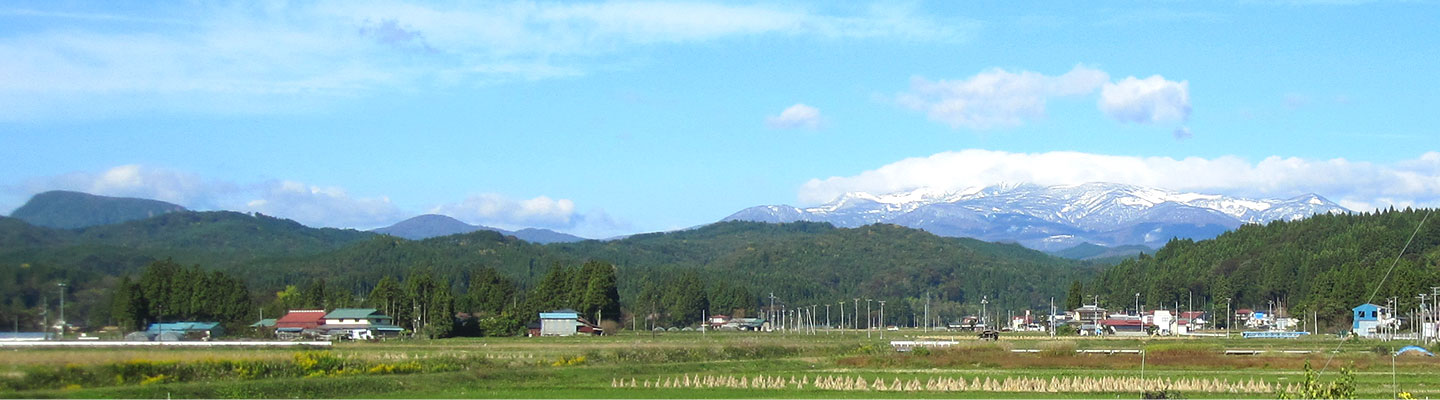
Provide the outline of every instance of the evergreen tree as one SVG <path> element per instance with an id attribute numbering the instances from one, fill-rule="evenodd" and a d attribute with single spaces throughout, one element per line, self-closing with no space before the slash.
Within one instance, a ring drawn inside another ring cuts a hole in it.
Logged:
<path id="1" fill-rule="evenodd" d="M 437 287 L 431 293 L 426 303 L 425 309 L 428 313 L 423 331 L 430 339 L 449 337 L 454 331 L 454 319 L 453 296 L 446 287 Z"/>
<path id="2" fill-rule="evenodd" d="M 512 281 L 500 275 L 495 269 L 488 267 L 481 267 L 473 271 L 465 296 L 457 302 L 457 308 L 461 311 L 469 312 L 477 316 L 498 314 L 509 308 L 515 295 L 516 289 Z"/>
<path id="3" fill-rule="evenodd" d="M 146 306 L 144 302 L 143 294 L 140 290 L 138 284 L 132 282 L 128 276 L 123 276 L 112 291 L 111 301 L 112 319 L 117 326 L 126 331 L 140 329 L 145 318 Z"/>
<path id="4" fill-rule="evenodd" d="M 381 313 L 394 318 L 397 323 L 402 323 L 409 315 L 403 313 L 404 306 L 410 304 L 398 282 L 393 276 L 385 276 L 376 285 L 372 290 L 366 300 L 366 304 L 379 310 Z"/>
<path id="5" fill-rule="evenodd" d="M 599 323 L 602 318 L 607 318 L 613 320 L 620 320 L 620 301 L 615 273 L 616 269 L 613 265 L 600 261 L 590 261 L 582 266 L 580 275 L 588 276 L 588 283 L 580 301 L 581 312 L 590 317 L 593 322 Z"/>
<path id="6" fill-rule="evenodd" d="M 571 283 L 570 270 L 557 263 L 550 268 L 535 289 L 530 299 L 532 303 L 530 308 L 532 312 L 546 311 L 574 306 L 569 303 Z"/>
<path id="7" fill-rule="evenodd" d="M 1074 280 L 1069 289 L 1064 305 L 1064 310 L 1073 310 L 1083 306 L 1083 288 L 1082 283 L 1078 280 Z"/>
<path id="8" fill-rule="evenodd" d="M 697 274 L 691 273 L 684 273 L 671 282 L 662 299 L 666 308 L 669 325 L 674 326 L 687 326 L 700 323 L 705 318 L 703 314 L 709 305 L 708 300 L 703 283 Z"/>

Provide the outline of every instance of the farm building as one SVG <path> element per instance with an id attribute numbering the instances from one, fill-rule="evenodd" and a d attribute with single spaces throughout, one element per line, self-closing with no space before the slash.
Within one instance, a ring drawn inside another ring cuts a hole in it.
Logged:
<path id="1" fill-rule="evenodd" d="M 539 313 L 540 325 L 539 336 L 571 336 L 580 333 L 597 335 L 602 334 L 603 330 L 579 316 L 577 311 L 570 309 L 563 309 Z"/>
<path id="2" fill-rule="evenodd" d="M 373 308 L 340 308 L 325 314 L 323 324 L 318 328 L 325 331 L 328 336 L 355 339 L 368 339 L 399 336 L 403 329 L 393 324 L 393 318 L 385 315 Z"/>
<path id="3" fill-rule="evenodd" d="M 732 329 L 744 331 L 769 331 L 769 324 L 764 318 L 732 318 L 720 328 L 725 329 Z"/>
<path id="4" fill-rule="evenodd" d="M 1133 316 L 1127 317 L 1118 317 L 1108 318 L 1100 321 L 1098 325 L 1107 333 L 1121 335 L 1141 335 L 1145 334 L 1145 328 L 1146 324 L 1140 319 Z"/>
<path id="5" fill-rule="evenodd" d="M 156 341 L 211 340 L 224 335 L 224 330 L 218 322 L 175 322 L 171 323 L 153 323 L 144 331 L 136 332 L 126 336 L 126 340 L 145 340 Z"/>

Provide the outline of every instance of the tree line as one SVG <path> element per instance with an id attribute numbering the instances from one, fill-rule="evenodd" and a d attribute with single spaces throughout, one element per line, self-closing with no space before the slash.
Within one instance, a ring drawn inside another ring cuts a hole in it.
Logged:
<path id="1" fill-rule="evenodd" d="M 1195 309 L 1216 311 L 1222 317 L 1227 310 L 1246 308 L 1258 310 L 1283 309 L 1292 317 L 1312 317 L 1332 331 L 1348 330 L 1350 309 L 1368 301 L 1384 305 L 1385 299 L 1395 297 L 1400 311 L 1418 306 L 1417 293 L 1431 293 L 1431 287 L 1440 285 L 1440 220 L 1432 216 L 1422 225 L 1430 209 L 1390 209 L 1364 213 L 1315 215 L 1299 221 L 1277 221 L 1264 225 L 1246 225 L 1211 240 L 1197 242 L 1185 239 L 1172 240 L 1152 256 L 1143 255 L 1107 269 L 1082 287 L 1073 286 L 1071 299 L 1099 295 L 1103 307 L 1133 309 L 1136 296 L 1145 309 L 1187 307 L 1193 302 Z"/>

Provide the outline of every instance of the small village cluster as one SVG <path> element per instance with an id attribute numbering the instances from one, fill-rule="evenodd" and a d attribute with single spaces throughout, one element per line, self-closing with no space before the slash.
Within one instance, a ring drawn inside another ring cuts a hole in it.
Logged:
<path id="1" fill-rule="evenodd" d="M 1220 379 L 1170 379 L 1127 377 L 1059 377 L 1044 378 L 1010 377 L 1000 380 L 989 377 L 975 377 L 968 381 L 962 377 L 930 377 L 923 381 L 916 377 L 907 381 L 897 378 L 887 381 L 879 376 L 870 381 L 861 376 L 791 376 L 787 379 L 780 376 L 684 375 L 680 377 L 669 377 L 643 380 L 612 378 L 611 388 L 752 389 L 807 389 L 845 391 L 940 392 L 970 391 L 1042 393 L 1091 393 L 1177 390 L 1185 392 L 1220 393 L 1273 393 L 1281 386 L 1254 380 L 1233 382 Z M 1285 391 L 1294 392 L 1299 388 L 1292 384 Z"/>
<path id="2" fill-rule="evenodd" d="M 399 336 L 404 329 L 393 324 L 393 319 L 372 308 L 342 308 L 327 312 L 323 310 L 291 310 L 281 318 L 260 320 L 250 327 L 273 332 L 276 338 L 284 340 L 314 339 L 319 340 L 369 340 Z M 1053 315 L 1056 326 L 1069 325 L 1076 327 L 1079 335 L 1189 335 L 1214 327 L 1210 313 L 1203 311 L 1174 312 L 1162 309 L 1131 313 L 1110 313 L 1106 309 L 1090 303 L 1063 314 Z M 1366 303 L 1353 308 L 1351 335 L 1370 338 L 1393 339 L 1440 338 L 1440 317 L 1415 321 L 1409 332 L 1400 333 L 1403 321 L 1390 307 Z M 127 334 L 126 341 L 146 341 L 212 340 L 225 334 L 223 328 L 216 322 L 183 321 L 151 324 L 148 329 Z M 538 319 L 528 325 L 527 335 L 532 337 L 545 336 L 604 335 L 603 328 L 589 321 L 575 310 L 562 309 L 538 313 Z M 1310 332 L 1294 332 L 1300 321 L 1294 318 L 1283 317 L 1272 311 L 1256 311 L 1242 307 L 1229 316 L 1231 324 L 1251 331 L 1243 333 L 1244 337 L 1296 337 Z M 779 328 L 763 318 L 734 318 L 716 313 L 705 320 L 700 329 L 748 331 L 771 331 Z M 1050 328 L 1027 312 L 1013 317 L 999 330 L 1012 331 L 1045 331 Z M 996 329 L 980 317 L 968 316 L 946 325 L 947 330 L 992 331 Z M 697 329 L 671 327 L 671 331 Z"/>
<path id="3" fill-rule="evenodd" d="M 393 324 L 393 319 L 372 308 L 341 308 L 327 312 L 323 310 L 290 310 L 279 319 L 263 319 L 249 326 L 254 329 L 273 332 L 276 338 L 287 340 L 311 339 L 320 340 L 367 340 L 399 336 L 403 329 Z M 224 330 L 219 322 L 203 322 L 186 321 L 166 323 L 151 323 L 147 330 L 134 332 L 125 336 L 126 341 L 156 341 L 211 340 L 224 336 Z"/>

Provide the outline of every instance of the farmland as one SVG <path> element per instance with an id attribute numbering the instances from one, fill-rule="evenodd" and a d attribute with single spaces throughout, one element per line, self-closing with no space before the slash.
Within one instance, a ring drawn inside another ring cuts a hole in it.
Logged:
<path id="1" fill-rule="evenodd" d="M 1294 390 L 1303 381 L 1306 362 L 1314 366 L 1322 383 L 1343 379 L 1342 370 L 1351 371 L 1358 397 L 1391 397 L 1394 380 L 1400 390 L 1419 397 L 1440 397 L 1440 362 L 1428 357 L 1403 356 L 1395 360 L 1393 376 L 1389 351 L 1404 344 L 1319 338 L 1285 340 L 1092 338 L 1007 335 L 997 342 L 980 342 L 967 335 L 891 331 L 886 339 L 854 333 L 825 335 L 717 333 L 625 334 L 607 337 L 450 339 L 341 344 L 328 349 L 7 349 L 0 375 L 4 397 L 397 397 L 631 398 L 1004 397 L 1140 397 L 1142 390 L 1191 398 L 1218 397 L 1276 398 L 1278 390 Z M 890 350 L 889 339 L 957 339 L 955 347 L 903 354 Z M 1144 349 L 1146 354 L 1081 353 L 1076 350 L 1131 350 Z M 1265 351 L 1248 355 L 1224 355 L 1225 349 Z"/>

